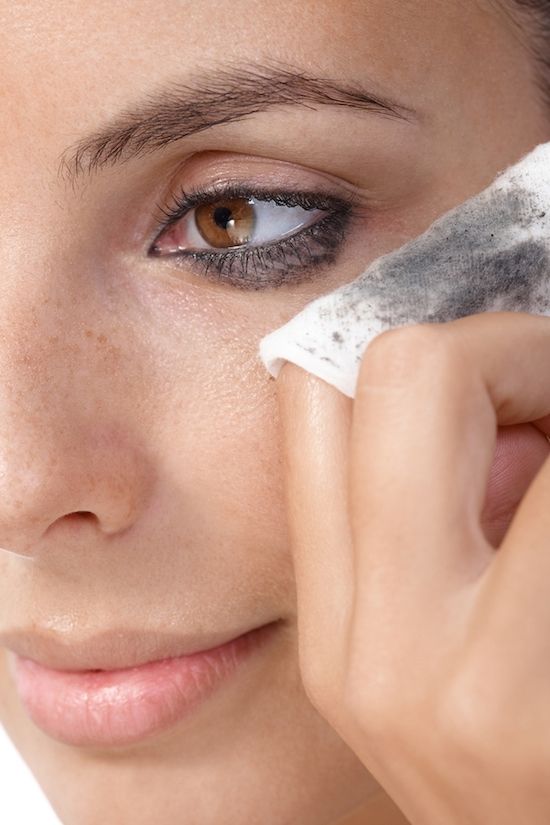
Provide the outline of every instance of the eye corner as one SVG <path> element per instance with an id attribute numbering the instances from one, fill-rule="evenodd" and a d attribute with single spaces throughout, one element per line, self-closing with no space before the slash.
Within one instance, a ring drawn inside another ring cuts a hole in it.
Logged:
<path id="1" fill-rule="evenodd" d="M 246 291 L 271 290 L 313 281 L 316 275 L 334 264 L 347 233 L 347 227 L 356 210 L 355 199 L 342 197 L 325 191 L 272 189 L 242 183 L 218 184 L 202 189 L 172 194 L 171 205 L 159 209 L 160 223 L 146 253 L 148 258 L 163 259 L 170 266 L 219 285 Z M 319 213 L 319 218 L 296 232 L 281 236 L 279 240 L 254 244 L 192 249 L 180 244 L 163 246 L 168 241 L 167 232 L 197 208 L 218 200 L 247 200 L 261 203 Z"/>
<path id="2" fill-rule="evenodd" d="M 161 253 L 159 248 L 154 240 L 153 244 L 151 244 L 147 250 L 147 257 L 157 258 L 161 258 Z"/>

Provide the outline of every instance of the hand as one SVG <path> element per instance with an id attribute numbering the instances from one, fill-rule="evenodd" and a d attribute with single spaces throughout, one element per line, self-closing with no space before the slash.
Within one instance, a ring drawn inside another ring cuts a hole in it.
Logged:
<path id="1" fill-rule="evenodd" d="M 414 825 L 547 825 L 550 821 L 550 461 L 546 433 L 550 433 L 550 318 L 519 313 L 487 313 L 447 323 L 399 328 L 378 336 L 364 354 L 355 402 L 291 364 L 284 367 L 277 383 L 284 437 L 287 502 L 297 588 L 300 667 L 305 688 L 315 707 L 339 733 Z"/>

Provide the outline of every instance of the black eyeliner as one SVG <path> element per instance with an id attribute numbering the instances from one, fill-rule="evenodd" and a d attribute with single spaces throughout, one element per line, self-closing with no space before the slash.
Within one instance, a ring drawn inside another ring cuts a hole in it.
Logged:
<path id="1" fill-rule="evenodd" d="M 354 210 L 352 201 L 313 191 L 268 190 L 251 185 L 235 184 L 216 184 L 205 189 L 188 191 L 182 190 L 172 197 L 169 207 L 158 206 L 159 217 L 155 237 L 149 249 L 148 256 L 165 258 L 209 280 L 246 290 L 259 290 L 312 281 L 319 272 L 333 264 L 344 240 L 347 227 Z M 156 245 L 163 233 L 197 206 L 221 199 L 253 199 L 288 207 L 300 207 L 305 210 L 326 211 L 326 215 L 307 227 L 284 239 L 259 246 L 229 247 L 226 252 L 218 250 L 185 250 L 163 255 Z"/>
<path id="2" fill-rule="evenodd" d="M 222 198 L 230 199 L 251 198 L 261 201 L 289 207 L 298 206 L 306 210 L 320 209 L 326 211 L 347 209 L 353 205 L 352 201 L 313 191 L 296 191 L 280 189 L 267 189 L 253 185 L 232 184 L 215 184 L 203 189 L 181 190 L 176 194 L 172 193 L 170 206 L 157 205 L 157 235 L 175 222 L 179 220 L 195 207 Z"/>

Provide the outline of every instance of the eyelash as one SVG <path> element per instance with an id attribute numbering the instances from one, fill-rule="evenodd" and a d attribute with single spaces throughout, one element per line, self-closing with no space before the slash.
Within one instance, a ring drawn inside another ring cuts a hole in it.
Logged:
<path id="1" fill-rule="evenodd" d="M 153 257 L 166 257 L 210 280 L 224 283 L 236 288 L 247 290 L 269 289 L 313 280 L 320 270 L 334 264 L 347 233 L 348 226 L 354 214 L 354 201 L 315 192 L 268 191 L 251 186 L 218 184 L 203 190 L 180 191 L 168 206 L 158 206 L 159 214 L 155 238 L 147 253 Z M 298 206 L 308 210 L 321 210 L 328 213 L 309 226 L 282 240 L 263 245 L 220 252 L 216 250 L 185 251 L 163 256 L 155 246 L 165 231 L 196 207 L 223 198 L 234 199 L 251 198 L 289 207 Z"/>

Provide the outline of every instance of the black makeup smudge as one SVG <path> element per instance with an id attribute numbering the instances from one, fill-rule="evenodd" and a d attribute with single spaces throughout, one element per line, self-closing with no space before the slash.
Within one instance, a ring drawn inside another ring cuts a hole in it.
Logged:
<path id="1" fill-rule="evenodd" d="M 547 295 L 544 307 L 539 293 L 541 284 L 550 275 L 550 260 L 545 245 L 539 241 L 525 241 L 507 251 L 482 256 L 475 261 L 469 273 L 469 283 L 458 286 L 452 297 L 441 303 L 436 312 L 429 314 L 428 321 L 442 322 L 467 315 L 489 311 L 498 300 L 499 310 L 517 311 L 522 306 L 531 310 L 534 306 L 541 312 L 550 306 Z"/>
<path id="2" fill-rule="evenodd" d="M 485 311 L 524 311 L 543 314 L 550 314 L 550 254 L 543 240 L 528 239 L 528 232 L 518 230 L 533 230 L 546 216 L 529 190 L 515 184 L 513 188 L 489 190 L 439 219 L 426 233 L 395 252 L 378 260 L 359 278 L 341 289 L 341 303 L 327 307 L 326 315 L 333 324 L 332 340 L 337 343 L 345 340 L 351 320 L 354 324 L 376 320 L 385 327 L 414 323 L 444 322 Z M 342 322 L 335 330 L 335 317 Z"/>

